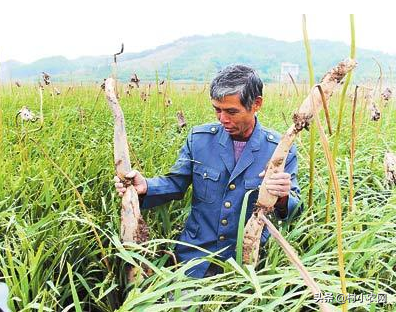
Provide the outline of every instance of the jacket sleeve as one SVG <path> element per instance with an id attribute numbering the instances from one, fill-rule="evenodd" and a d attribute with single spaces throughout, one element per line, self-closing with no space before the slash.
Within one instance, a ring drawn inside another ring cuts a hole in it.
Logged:
<path id="1" fill-rule="evenodd" d="M 175 163 L 171 168 L 169 173 L 164 176 L 160 176 L 146 179 L 148 187 L 146 195 L 142 197 L 141 204 L 141 208 L 144 209 L 158 206 L 175 199 L 182 199 L 192 180 L 192 176 L 193 160 L 191 151 L 192 143 L 192 132 L 190 132 L 185 143 L 181 149 L 178 158 Z"/>
<path id="2" fill-rule="evenodd" d="M 287 208 L 287 215 L 283 219 L 280 215 L 279 210 L 275 205 L 275 214 L 278 219 L 285 221 L 297 216 L 302 212 L 303 206 L 302 202 L 300 200 L 300 189 L 297 180 L 298 165 L 297 158 L 297 150 L 294 144 L 293 144 L 288 157 L 286 161 L 285 169 L 284 171 L 291 174 L 291 178 L 292 184 L 290 192 L 288 197 Z"/>

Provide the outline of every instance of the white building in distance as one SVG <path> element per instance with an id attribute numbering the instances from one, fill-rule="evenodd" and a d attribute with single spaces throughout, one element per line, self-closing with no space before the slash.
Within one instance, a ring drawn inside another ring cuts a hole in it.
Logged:
<path id="1" fill-rule="evenodd" d="M 293 78 L 296 82 L 298 80 L 299 70 L 299 65 L 297 64 L 290 63 L 284 62 L 286 63 L 281 63 L 281 68 L 280 81 L 283 82 L 287 82 L 291 83 L 291 80 L 289 76 L 289 72 Z"/>

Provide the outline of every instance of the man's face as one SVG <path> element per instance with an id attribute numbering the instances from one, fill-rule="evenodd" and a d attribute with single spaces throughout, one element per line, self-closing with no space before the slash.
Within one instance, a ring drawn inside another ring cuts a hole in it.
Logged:
<path id="1" fill-rule="evenodd" d="M 262 98 L 260 97 L 256 98 L 255 102 L 254 102 L 250 111 L 245 108 L 242 104 L 237 93 L 234 95 L 228 95 L 224 97 L 222 101 L 214 100 L 212 98 L 212 106 L 214 107 L 217 118 L 223 126 L 233 139 L 239 140 L 243 140 L 248 139 L 253 131 L 255 123 L 255 119 L 254 116 L 255 112 L 259 110 L 262 104 Z"/>

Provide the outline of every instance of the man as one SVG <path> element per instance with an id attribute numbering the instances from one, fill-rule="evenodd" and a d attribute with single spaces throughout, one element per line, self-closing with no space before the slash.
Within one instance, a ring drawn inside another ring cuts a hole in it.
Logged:
<path id="1" fill-rule="evenodd" d="M 175 199 L 181 199 L 191 183 L 193 190 L 191 211 L 179 240 L 214 252 L 226 248 L 220 255 L 223 260 L 235 256 L 237 229 L 244 195 L 249 190 L 257 190 L 249 195 L 246 221 L 251 216 L 258 193 L 258 188 L 264 176 L 263 170 L 270 159 L 280 139 L 278 134 L 261 126 L 256 116 L 263 103 L 262 94 L 263 84 L 257 73 L 252 68 L 241 65 L 234 65 L 221 70 L 211 83 L 210 90 L 212 105 L 219 123 L 206 124 L 192 128 L 175 164 L 168 175 L 146 179 L 136 170 L 128 175 L 142 199 L 141 208 L 151 208 Z M 296 178 L 297 170 L 296 148 L 293 146 L 286 161 L 285 172 L 275 174 L 268 179 L 265 186 L 269 192 L 279 198 L 275 207 L 275 214 L 279 219 L 286 220 L 290 218 L 299 203 L 299 190 Z M 219 273 L 221 268 L 204 261 L 188 272 L 189 275 L 198 278 Z M 205 252 L 183 245 L 177 245 L 176 252 L 179 261 L 184 261 L 205 256 Z M 120 197 L 126 189 L 116 176 L 116 187 Z M 261 240 L 263 245 L 268 238 L 269 232 L 264 229 Z"/>

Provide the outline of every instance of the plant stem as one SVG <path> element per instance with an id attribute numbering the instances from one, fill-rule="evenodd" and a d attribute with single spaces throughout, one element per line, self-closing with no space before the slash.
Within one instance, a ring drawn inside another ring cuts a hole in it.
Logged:
<path id="1" fill-rule="evenodd" d="M 310 127 L 310 146 L 309 153 L 310 157 L 309 162 L 309 187 L 308 204 L 308 208 L 312 207 L 313 203 L 314 174 L 315 152 L 314 146 L 315 148 L 315 128 L 313 123 Z M 307 63 L 309 72 L 310 90 L 314 84 L 314 74 L 312 60 L 311 51 L 308 36 L 306 24 L 306 17 L 303 13 L 303 29 L 304 43 L 306 51 Z"/>
<path id="2" fill-rule="evenodd" d="M 356 110 L 357 94 L 358 86 L 355 87 L 355 88 L 353 104 L 352 110 L 352 114 L 351 129 L 352 133 L 351 138 L 350 158 L 349 183 L 349 211 L 353 211 L 354 209 L 354 182 L 353 178 L 354 174 L 354 164 L 355 152 L 356 130 L 356 117 L 355 119 Z"/>
<path id="3" fill-rule="evenodd" d="M 335 165 L 335 160 L 332 156 L 330 150 L 329 144 L 320 122 L 319 115 L 315 106 L 313 104 L 314 117 L 317 124 L 321 141 L 326 158 L 326 161 L 330 171 L 331 179 L 334 184 L 334 191 L 336 207 L 336 227 L 337 247 L 339 268 L 341 287 L 342 292 L 346 298 L 347 295 L 346 288 L 346 284 L 344 264 L 344 260 L 342 240 L 342 214 L 341 191 L 340 184 L 337 175 Z M 325 103 L 326 101 L 322 88 L 318 84 L 318 89 L 320 90 L 322 98 L 322 102 Z M 347 301 L 342 306 L 342 311 L 347 311 Z"/>
<path id="4" fill-rule="evenodd" d="M 346 93 L 352 76 L 352 72 L 348 72 L 341 94 L 339 105 L 339 110 L 338 119 L 334 142 L 332 151 L 332 155 L 333 159 L 337 159 L 339 139 L 340 136 L 342 120 L 345 104 Z M 354 60 L 356 56 L 355 41 L 355 34 L 354 19 L 354 15 L 350 13 L 351 40 L 351 45 L 350 58 Z M 330 213 L 331 191 L 332 185 L 334 181 L 329 179 L 327 194 L 326 205 L 326 223 L 330 223 Z"/>

